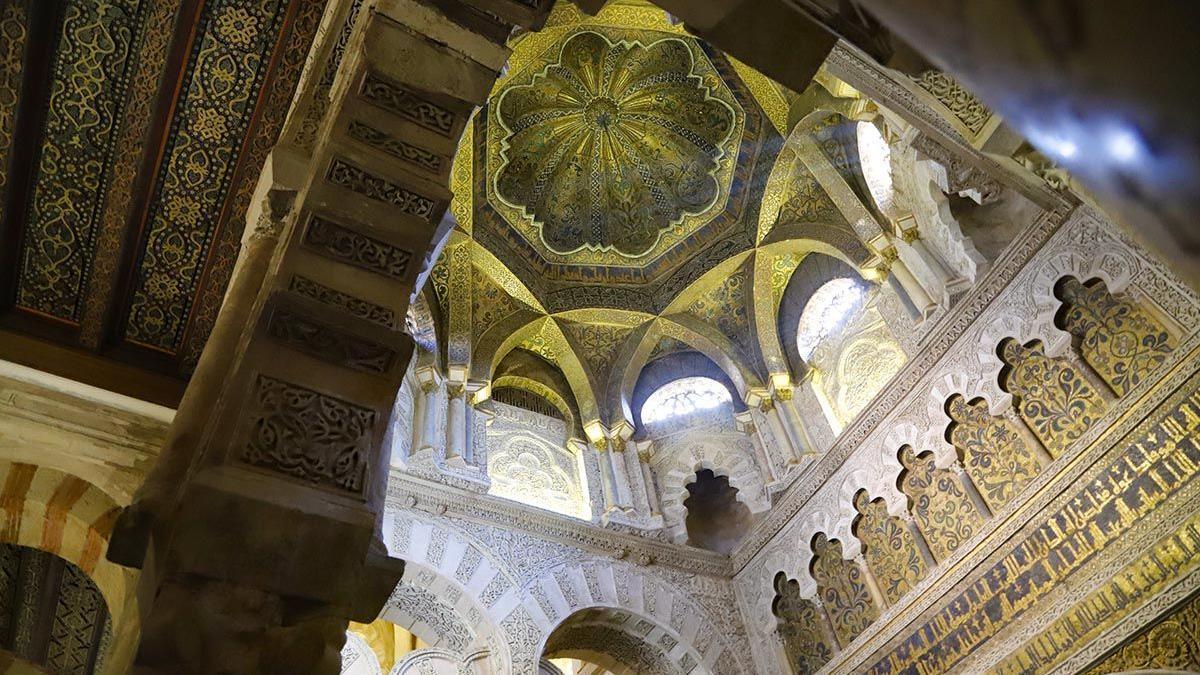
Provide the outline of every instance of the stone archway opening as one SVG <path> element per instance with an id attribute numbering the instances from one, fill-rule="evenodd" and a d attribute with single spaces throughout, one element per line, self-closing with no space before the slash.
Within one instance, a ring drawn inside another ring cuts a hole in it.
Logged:
<path id="1" fill-rule="evenodd" d="M 21 545 L 5 543 L 0 545 L 0 605 L 5 611 L 0 620 L 0 660 L 7 659 L 11 664 L 6 672 L 36 672 L 51 675 L 90 675 L 104 672 L 113 638 L 112 622 L 107 602 L 94 580 L 77 565 L 53 553 Z"/>
<path id="2" fill-rule="evenodd" d="M 688 544 L 725 554 L 732 552 L 753 523 L 753 515 L 750 509 L 738 499 L 738 489 L 731 486 L 728 476 L 715 474 L 711 469 L 701 469 L 696 472 L 694 481 L 686 485 L 688 496 L 682 503 L 686 509 L 685 525 L 688 537 Z"/>
<path id="3" fill-rule="evenodd" d="M 562 621 L 549 635 L 542 653 L 541 666 L 546 672 L 553 672 L 544 664 L 550 664 L 566 675 L 635 675 L 645 673 L 660 675 L 681 675 L 706 673 L 699 653 L 670 630 L 657 622 L 627 610 L 602 607 L 594 607 L 575 612 Z"/>

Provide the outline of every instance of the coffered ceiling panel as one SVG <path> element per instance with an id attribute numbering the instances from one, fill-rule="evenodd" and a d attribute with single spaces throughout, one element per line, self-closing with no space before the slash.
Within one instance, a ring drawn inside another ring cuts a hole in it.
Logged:
<path id="1" fill-rule="evenodd" d="M 170 404 L 179 395 L 211 330 L 236 258 L 250 196 L 267 153 L 276 141 L 325 3 L 295 0 L 0 0 L 0 299 L 0 356 L 54 371 L 72 364 L 66 375 L 86 379 L 99 371 L 116 380 L 95 383 Z"/>

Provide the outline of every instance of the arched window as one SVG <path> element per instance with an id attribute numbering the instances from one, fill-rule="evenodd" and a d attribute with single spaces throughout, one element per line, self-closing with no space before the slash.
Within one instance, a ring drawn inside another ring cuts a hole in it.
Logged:
<path id="1" fill-rule="evenodd" d="M 643 423 L 652 423 L 702 410 L 709 410 L 731 402 L 732 398 L 727 388 L 715 380 L 705 377 L 688 377 L 669 382 L 652 393 L 646 400 L 641 413 Z"/>
<path id="2" fill-rule="evenodd" d="M 861 168 L 868 190 L 879 209 L 886 214 L 892 212 L 895 196 L 892 176 L 890 147 L 880 131 L 874 124 L 867 122 L 859 122 L 856 129 Z"/>
<path id="3" fill-rule="evenodd" d="M 799 355 L 806 360 L 810 358 L 818 344 L 841 330 L 847 322 L 865 303 L 867 295 L 865 286 L 857 280 L 850 278 L 838 278 L 825 283 L 812 295 L 798 322 L 796 339 Z"/>

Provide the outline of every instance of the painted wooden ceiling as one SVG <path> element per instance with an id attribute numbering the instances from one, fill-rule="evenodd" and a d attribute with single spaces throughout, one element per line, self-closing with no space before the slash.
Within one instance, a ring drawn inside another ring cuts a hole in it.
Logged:
<path id="1" fill-rule="evenodd" d="M 0 0 L 0 356 L 168 405 L 176 401 L 212 329 L 236 258 L 248 203 L 264 159 L 276 142 L 325 3 L 300 0 Z"/>

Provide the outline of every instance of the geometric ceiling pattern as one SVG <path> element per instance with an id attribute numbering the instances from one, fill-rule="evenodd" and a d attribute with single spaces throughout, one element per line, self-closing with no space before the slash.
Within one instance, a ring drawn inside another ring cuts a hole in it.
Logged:
<path id="1" fill-rule="evenodd" d="M 514 38 L 509 64 L 459 146 L 452 173 L 454 231 L 431 272 L 431 286 L 440 310 L 437 325 L 448 372 L 570 404 L 567 414 L 593 433 L 596 422 L 609 428 L 631 418 L 628 404 L 642 368 L 653 359 L 688 351 L 713 363 L 743 395 L 789 372 L 776 327 L 781 296 L 794 270 L 810 251 L 833 255 L 867 274 L 877 264 L 845 212 L 850 205 L 860 228 L 873 218 L 860 198 L 856 150 L 838 145 L 853 141 L 854 120 L 829 114 L 808 116 L 813 124 L 789 129 L 789 108 L 799 97 L 708 46 L 658 9 L 640 0 L 615 0 L 591 17 L 567 3 L 558 3 L 543 29 Z M 543 376 L 547 368 L 562 376 Z"/>
<path id="2" fill-rule="evenodd" d="M 544 29 L 516 39 L 506 74 L 500 78 L 456 158 L 454 214 L 465 231 L 500 260 L 553 312 L 601 305 L 654 313 L 665 307 L 680 290 L 730 255 L 753 248 L 757 209 L 775 151 L 782 142 L 778 126 L 786 116 L 786 103 L 778 86 L 723 56 L 670 21 L 665 12 L 641 3 L 625 0 L 610 4 L 593 18 L 564 3 L 556 7 Z"/>
<path id="3" fill-rule="evenodd" d="M 265 158 L 279 135 L 324 5 L 300 0 L 213 0 L 196 4 L 129 0 L 6 0 L 0 4 L 0 312 L 0 342 L 37 345 L 16 354 L 0 348 L 0 355 L 54 371 L 56 354 L 99 365 L 73 372 L 123 372 L 111 388 L 170 403 L 190 374 L 211 331 L 237 255 L 249 200 Z"/>
<path id="4" fill-rule="evenodd" d="M 567 37 L 552 60 L 532 59 L 495 97 L 494 125 L 487 132 L 497 138 L 499 167 L 494 174 L 494 203 L 513 228 L 537 230 L 531 244 L 562 261 L 587 250 L 586 258 L 602 264 L 639 266 L 704 224 L 722 206 L 720 197 L 727 194 L 738 144 L 735 135 L 740 109 L 696 43 L 650 31 L 597 32 L 583 29 Z"/>

